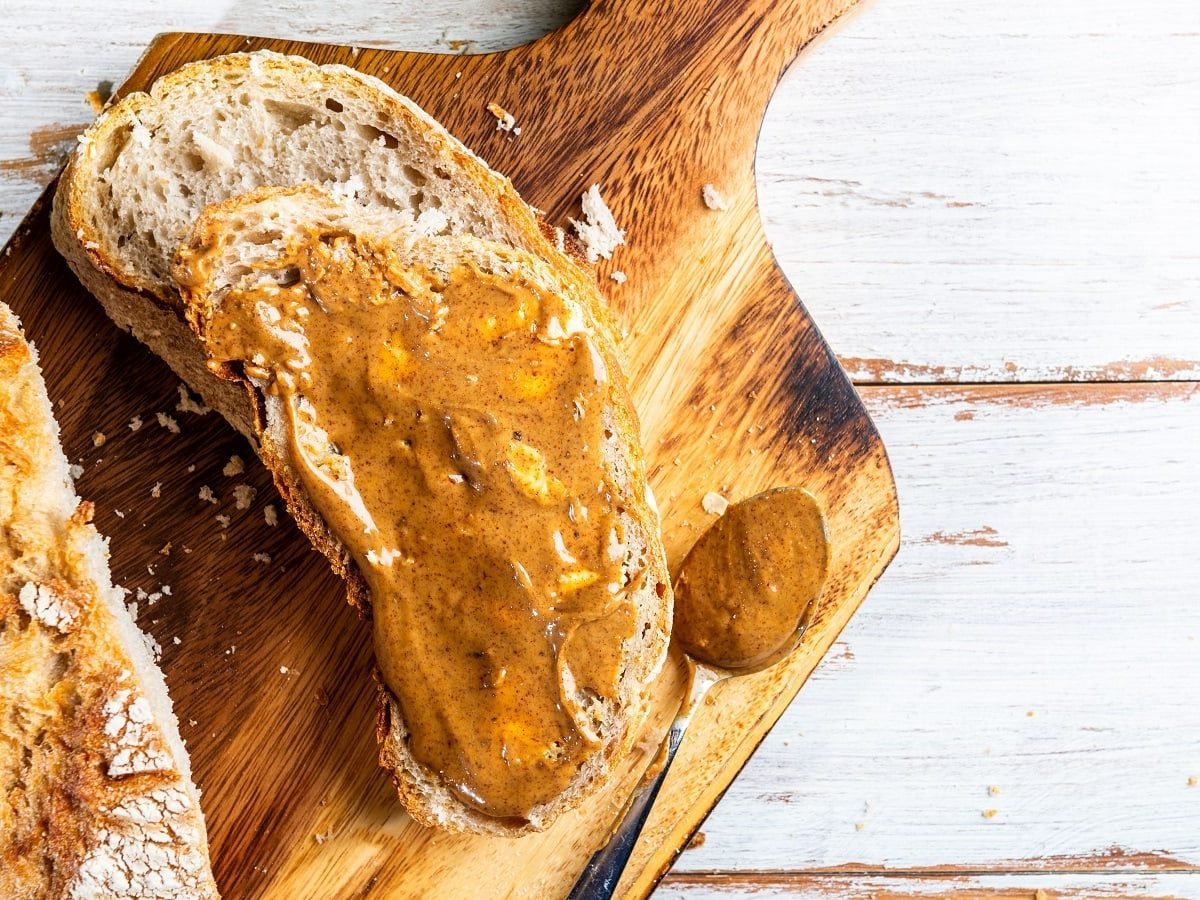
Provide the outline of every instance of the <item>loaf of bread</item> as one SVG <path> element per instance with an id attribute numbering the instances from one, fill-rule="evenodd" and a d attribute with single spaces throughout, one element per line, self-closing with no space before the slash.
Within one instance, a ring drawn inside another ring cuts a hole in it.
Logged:
<path id="1" fill-rule="evenodd" d="M 380 762 L 392 774 L 403 802 L 418 821 L 452 830 L 514 835 L 542 829 L 606 781 L 644 720 L 646 690 L 664 663 L 670 628 L 671 594 L 657 518 L 645 479 L 637 421 L 621 369 L 610 316 L 591 273 L 582 269 L 503 179 L 414 105 L 380 82 L 349 69 L 266 53 L 225 57 L 184 67 L 156 83 L 149 94 L 124 98 L 91 127 L 69 163 L 54 201 L 53 232 L 56 245 L 111 317 L 165 359 L 209 403 L 255 443 L 298 524 L 346 580 L 351 601 L 370 614 L 373 600 L 362 561 L 338 537 L 301 473 L 313 463 L 301 446 L 319 447 L 321 469 L 348 496 L 350 465 L 316 425 L 271 392 L 262 367 L 211 355 L 201 336 L 230 291 L 291 284 L 294 258 L 307 241 L 340 241 L 366 270 L 416 271 L 435 279 L 459 266 L 518 279 L 551 300 L 577 309 L 607 378 L 601 396 L 605 439 L 586 448 L 617 498 L 620 537 L 612 540 L 624 577 L 611 588 L 633 617 L 618 641 L 597 642 L 596 659 L 611 659 L 620 675 L 612 696 L 598 696 L 568 673 L 563 678 L 563 705 L 574 709 L 590 750 L 573 759 L 570 777 L 560 791 L 516 815 L 489 815 L 411 751 L 412 735 L 388 678 L 380 676 Z M 377 656 L 387 665 L 376 620 Z M 172 254 L 181 245 L 184 251 L 172 269 Z"/>
<path id="2" fill-rule="evenodd" d="M 124 606 L 123 593 L 112 585 L 105 542 L 90 523 L 91 505 L 76 497 L 36 358 L 12 312 L 0 303 L 0 583 L 0 771 L 5 789 L 0 796 L 0 896 L 7 898 L 215 898 L 203 816 L 165 683 L 147 641 Z"/>

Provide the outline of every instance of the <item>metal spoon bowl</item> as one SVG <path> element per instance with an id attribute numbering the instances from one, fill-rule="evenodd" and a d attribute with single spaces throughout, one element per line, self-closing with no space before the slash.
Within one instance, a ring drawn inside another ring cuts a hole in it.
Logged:
<path id="1" fill-rule="evenodd" d="M 823 513 L 813 495 L 797 487 L 774 488 L 730 506 L 688 552 L 675 579 L 675 625 L 673 639 L 681 646 L 688 666 L 688 691 L 658 753 L 619 815 L 606 844 L 593 855 L 569 894 L 567 900 L 599 900 L 612 897 L 696 709 L 713 686 L 720 681 L 760 671 L 787 658 L 798 647 L 814 613 L 828 570 L 828 542 Z M 766 615 L 754 597 L 765 597 L 774 608 Z"/>

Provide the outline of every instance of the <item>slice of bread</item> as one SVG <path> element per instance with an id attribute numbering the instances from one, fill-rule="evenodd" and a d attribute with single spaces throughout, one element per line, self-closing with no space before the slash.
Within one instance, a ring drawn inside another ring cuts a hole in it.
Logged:
<path id="1" fill-rule="evenodd" d="M 0 894 L 6 898 L 215 898 L 204 820 L 163 676 L 149 646 L 123 604 L 123 592 L 112 586 L 105 541 L 90 523 L 91 505 L 76 497 L 35 354 L 11 311 L 0 303 L 0 659 Z"/>
<path id="2" fill-rule="evenodd" d="M 232 287 L 242 290 L 295 278 L 285 256 L 298 240 L 319 240 L 321 236 L 353 235 L 357 266 L 383 265 L 446 272 L 465 260 L 482 271 L 522 277 L 548 294 L 569 298 L 581 311 L 610 373 L 620 372 L 607 310 L 591 277 L 574 265 L 560 266 L 505 244 L 466 235 L 440 235 L 390 211 L 372 210 L 309 186 L 265 189 L 213 206 L 201 216 L 190 239 L 181 251 L 176 274 L 189 320 L 201 336 L 209 317 Z M 670 627 L 671 597 L 657 514 L 646 484 L 636 418 L 624 379 L 615 374 L 606 381 L 602 414 L 606 440 L 597 451 L 606 479 L 620 493 L 625 565 L 638 576 L 625 591 L 636 613 L 636 624 L 619 649 L 621 677 L 617 696 L 608 702 L 577 696 L 600 739 L 598 748 L 583 760 L 565 792 L 531 810 L 522 823 L 488 817 L 459 801 L 437 774 L 419 763 L 411 754 L 400 706 L 380 680 L 380 763 L 391 772 L 403 802 L 418 821 L 452 830 L 512 834 L 542 829 L 606 781 L 617 760 L 627 751 L 646 712 L 645 691 L 664 663 Z M 224 369 L 223 375 L 244 386 L 261 452 L 291 512 L 308 536 L 347 580 L 351 597 L 361 604 L 370 603 L 366 583 L 304 492 L 291 452 L 290 423 L 280 398 L 263 390 L 264 383 L 247 381 L 241 366 Z M 304 441 L 336 456 L 327 438 L 314 433 Z M 404 490 L 403 471 L 397 468 L 397 490 Z M 347 468 L 330 464 L 329 473 Z"/>
<path id="3" fill-rule="evenodd" d="M 161 356 L 190 386 L 248 437 L 254 431 L 241 391 L 207 372 L 197 344 L 180 315 L 178 292 L 170 276 L 171 257 L 205 207 L 260 187 L 312 183 L 351 197 L 364 206 L 398 215 L 434 232 L 472 235 L 527 250 L 557 266 L 575 266 L 559 240 L 549 239 L 507 178 L 496 173 L 412 102 L 377 79 L 340 65 L 318 66 L 303 58 L 266 52 L 233 54 L 187 65 L 155 82 L 149 93 L 133 93 L 103 113 L 83 135 L 62 176 L 54 201 L 52 228 L 54 243 L 87 288 L 101 301 L 110 317 Z"/>

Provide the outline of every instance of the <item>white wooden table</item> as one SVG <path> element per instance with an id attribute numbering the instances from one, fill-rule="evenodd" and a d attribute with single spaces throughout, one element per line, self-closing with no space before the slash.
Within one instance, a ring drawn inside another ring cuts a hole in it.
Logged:
<path id="1" fill-rule="evenodd" d="M 1200 895 L 1200 246 L 1200 7 L 1192 0 L 1016 0 L 990 4 L 935 0 L 867 0 L 808 49 L 781 85 L 764 127 L 759 154 L 760 196 L 776 252 L 877 419 L 892 456 L 902 500 L 904 548 L 855 621 L 703 828 L 705 841 L 684 854 L 658 896 L 696 898 L 914 895 Z M 433 0 L 303 3 L 298 0 L 58 0 L 0 0 L 0 240 L 5 240 L 58 165 L 62 150 L 92 115 L 83 97 L 102 80 L 119 82 L 155 31 L 221 30 L 424 50 L 494 49 L 530 39 L 573 15 L 571 0 Z"/>

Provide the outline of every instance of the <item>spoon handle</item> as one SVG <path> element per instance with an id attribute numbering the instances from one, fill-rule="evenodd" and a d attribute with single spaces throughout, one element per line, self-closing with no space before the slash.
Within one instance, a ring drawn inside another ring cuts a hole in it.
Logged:
<path id="1" fill-rule="evenodd" d="M 693 664 L 688 698 L 672 723 L 661 747 L 624 808 L 605 845 L 594 854 L 568 895 L 566 900 L 609 900 L 613 895 L 677 752 L 696 706 L 719 676 L 711 670 Z"/>

